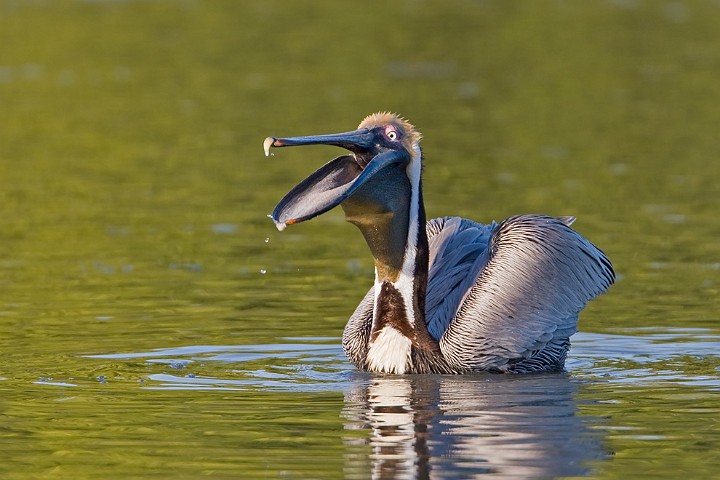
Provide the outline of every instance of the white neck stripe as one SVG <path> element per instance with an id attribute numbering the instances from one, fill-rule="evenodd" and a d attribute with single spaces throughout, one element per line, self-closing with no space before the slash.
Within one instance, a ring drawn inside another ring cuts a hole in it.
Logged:
<path id="1" fill-rule="evenodd" d="M 421 163 L 421 154 L 419 146 L 416 143 L 413 147 L 412 159 L 406 168 L 408 177 L 411 184 L 411 194 L 409 216 L 408 234 L 402 269 L 398 280 L 395 285 L 405 301 L 406 310 L 409 321 L 413 326 L 415 320 L 414 303 L 413 299 L 414 293 L 415 273 L 416 263 L 419 222 L 421 175 L 422 164 Z"/>

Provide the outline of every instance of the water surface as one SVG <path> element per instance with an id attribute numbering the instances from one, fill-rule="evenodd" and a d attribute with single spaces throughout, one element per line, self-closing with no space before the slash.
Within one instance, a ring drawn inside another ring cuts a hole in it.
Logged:
<path id="1" fill-rule="evenodd" d="M 541 478 L 569 476 L 599 478 L 716 478 L 720 471 L 719 385 L 720 179 L 720 81 L 720 6 L 716 2 L 564 1 L 403 2 L 353 5 L 312 1 L 0 1 L 0 460 L 2 478 L 427 478 Z M 456 214 L 485 222 L 528 211 L 579 217 L 575 227 L 609 254 L 619 275 L 617 284 L 583 313 L 564 375 L 383 377 L 358 373 L 345 360 L 338 343 L 344 323 L 372 281 L 372 262 L 360 235 L 337 211 L 279 233 L 265 216 L 290 187 L 339 152 L 326 146 L 284 151 L 265 159 L 261 141 L 267 136 L 347 131 L 373 110 L 399 111 L 425 134 L 424 194 L 429 217 Z"/>

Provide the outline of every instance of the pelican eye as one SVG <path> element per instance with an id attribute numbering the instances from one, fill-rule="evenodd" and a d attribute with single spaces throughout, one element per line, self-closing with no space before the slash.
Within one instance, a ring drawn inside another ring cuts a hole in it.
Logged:
<path id="1" fill-rule="evenodd" d="M 392 129 L 388 129 L 390 130 L 386 131 L 386 135 L 389 140 L 394 141 L 398 139 L 398 135 L 396 131 Z"/>

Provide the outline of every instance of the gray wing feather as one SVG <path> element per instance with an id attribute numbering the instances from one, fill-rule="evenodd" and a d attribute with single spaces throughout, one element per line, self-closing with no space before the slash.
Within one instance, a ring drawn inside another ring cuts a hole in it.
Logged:
<path id="1" fill-rule="evenodd" d="M 350 361 L 359 368 L 364 369 L 367 355 L 368 345 L 372 322 L 374 303 L 374 287 L 372 287 L 357 307 L 345 327 L 342 340 L 342 345 L 345 352 Z"/>
<path id="2" fill-rule="evenodd" d="M 427 227 L 430 256 L 428 282 L 426 297 L 426 321 L 430 334 L 439 341 L 454 319 L 459 307 L 475 281 L 478 272 L 483 263 L 483 254 L 486 250 L 492 233 L 497 226 L 494 222 L 488 226 L 457 217 L 446 217 L 430 220 Z"/>
<path id="3" fill-rule="evenodd" d="M 568 337 L 575 332 L 578 314 L 592 298 L 604 292 L 614 281 L 612 266 L 603 253 L 588 241 L 567 226 L 567 219 L 535 215 L 510 217 L 494 230 L 487 249 L 480 256 L 481 265 L 454 318 L 440 340 L 441 351 L 451 365 L 473 369 L 508 369 L 507 365 L 531 357 L 550 343 L 562 351 L 569 344 Z"/>

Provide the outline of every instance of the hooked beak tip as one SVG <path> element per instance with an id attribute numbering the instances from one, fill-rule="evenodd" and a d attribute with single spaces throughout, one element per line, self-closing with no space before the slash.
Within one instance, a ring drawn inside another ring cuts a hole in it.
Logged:
<path id="1" fill-rule="evenodd" d="M 263 146 L 266 157 L 270 156 L 270 147 L 272 146 L 276 146 L 275 143 L 278 140 L 274 137 L 268 137 L 263 141 Z"/>
<path id="2" fill-rule="evenodd" d="M 290 220 L 286 222 L 281 222 L 275 219 L 275 217 L 271 214 L 270 214 L 266 216 L 271 219 L 274 223 L 278 231 L 283 231 L 287 226 L 291 224 L 296 223 L 296 220 Z"/>
<path id="3" fill-rule="evenodd" d="M 275 225 L 278 230 L 279 231 L 283 231 L 288 225 L 292 225 L 296 223 L 298 223 L 298 219 L 290 219 L 285 222 L 281 222 L 274 220 Z"/>

